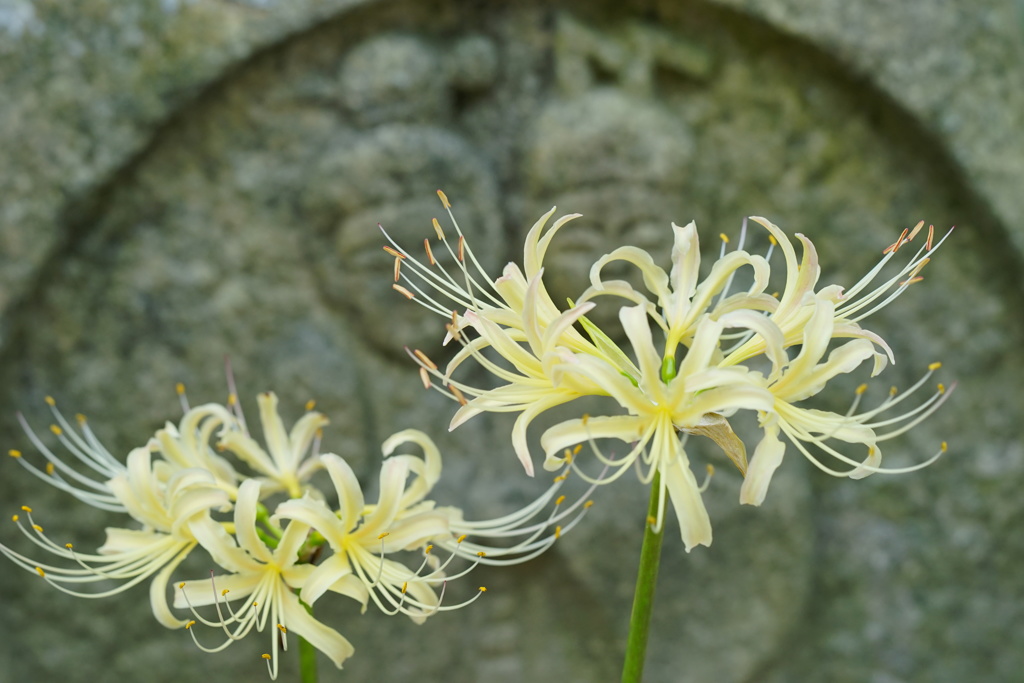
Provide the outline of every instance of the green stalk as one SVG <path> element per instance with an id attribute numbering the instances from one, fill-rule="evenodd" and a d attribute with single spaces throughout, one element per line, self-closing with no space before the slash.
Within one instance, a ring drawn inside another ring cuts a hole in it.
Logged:
<path id="1" fill-rule="evenodd" d="M 654 532 L 654 522 L 658 514 L 660 486 L 660 473 L 655 473 L 651 483 L 651 493 L 643 541 L 631 615 L 622 678 L 622 683 L 641 683 L 650 626 L 654 595 L 659 567 L 662 542 L 664 535 L 664 529 Z"/>
<path id="2" fill-rule="evenodd" d="M 299 651 L 300 675 L 301 683 L 318 683 L 317 665 L 316 648 L 300 635 L 298 639 Z M 300 602 L 306 610 L 312 617 L 313 613 L 312 607 L 304 602 Z"/>
<path id="3" fill-rule="evenodd" d="M 622 683 L 641 683 L 649 633 L 654 596 L 659 568 L 662 543 L 664 536 L 664 527 L 656 532 L 654 528 L 659 518 L 661 489 L 660 484 L 660 472 L 656 470 L 651 482 L 651 490 L 632 609 L 631 613 L 622 678 Z M 660 377 L 667 385 L 676 377 L 677 369 L 675 357 L 671 355 L 663 358 Z"/>

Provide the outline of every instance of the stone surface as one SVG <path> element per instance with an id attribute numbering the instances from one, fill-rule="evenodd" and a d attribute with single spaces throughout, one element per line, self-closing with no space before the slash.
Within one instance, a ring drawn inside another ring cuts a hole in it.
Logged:
<path id="1" fill-rule="evenodd" d="M 880 250 L 917 219 L 960 227 L 918 285 L 870 325 L 892 343 L 899 363 L 881 379 L 906 388 L 936 358 L 961 382 L 942 416 L 886 448 L 892 465 L 917 463 L 948 439 L 951 455 L 917 475 L 834 482 L 791 453 L 761 509 L 738 508 L 739 479 L 713 450 L 696 444 L 691 457 L 719 466 L 706 497 L 715 527 L 715 544 L 686 554 L 669 527 L 646 681 L 725 681 L 1011 681 L 1024 664 L 1015 629 L 1024 603 L 1016 568 L 1024 551 L 1013 530 L 1024 512 L 1017 492 L 1024 468 L 1019 432 L 1021 367 L 1020 261 L 1015 234 L 1021 157 L 1019 27 L 1010 4 L 986 3 L 976 14 L 930 3 L 822 4 L 809 13 L 789 2 L 635 3 L 623 7 L 528 3 L 494 12 L 472 3 L 138 2 L 131 10 L 96 0 L 77 4 L 11 2 L 0 6 L 0 147 L 7 163 L 0 176 L 3 413 L 0 431 L 11 446 L 29 450 L 11 415 L 17 408 L 45 432 L 42 396 L 52 393 L 69 412 L 82 411 L 115 452 L 124 452 L 177 413 L 173 384 L 184 380 L 194 402 L 223 397 L 222 358 L 229 354 L 244 397 L 274 388 L 292 420 L 311 396 L 332 419 L 325 446 L 347 457 L 367 485 L 375 478 L 380 442 L 393 431 L 411 426 L 431 431 L 446 454 L 446 478 L 437 495 L 482 517 L 510 510 L 546 485 L 527 480 L 501 437 L 508 421 L 477 419 L 447 434 L 450 403 L 423 393 L 403 343 L 443 357 L 434 340 L 442 324 L 392 292 L 378 223 L 408 245 L 431 233 L 430 217 L 443 218 L 433 190 L 443 186 L 474 249 L 492 272 L 514 257 L 524 230 L 551 205 L 582 214 L 553 244 L 549 284 L 564 297 L 581 291 L 587 263 L 613 245 L 632 243 L 668 256 L 670 222 L 698 221 L 706 257 L 717 254 L 719 232 L 736 236 L 743 215 L 759 213 L 816 241 L 826 280 L 849 283 L 875 261 Z M 422 626 L 337 605 L 322 612 L 357 646 L 345 674 L 355 680 L 600 681 L 618 677 L 647 492 L 628 478 L 599 492 L 593 513 L 542 560 L 505 572 L 477 570 L 489 593 L 469 609 L 439 615 Z M 189 637 L 154 624 L 142 588 L 101 602 L 74 600 L 9 566 L 0 573 L 0 671 L 12 679 L 249 680 L 262 674 L 263 634 L 211 656 L 196 652 Z M 72 505 L 10 464 L 0 481 L 0 501 L 32 504 L 48 528 L 84 544 L 99 538 L 108 516 Z M 824 398 L 837 410 L 848 400 L 842 391 Z"/>

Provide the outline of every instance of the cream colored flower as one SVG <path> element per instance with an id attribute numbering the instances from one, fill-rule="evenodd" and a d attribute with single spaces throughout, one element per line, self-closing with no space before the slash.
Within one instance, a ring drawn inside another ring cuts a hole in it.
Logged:
<path id="1" fill-rule="evenodd" d="M 175 608 L 192 608 L 195 619 L 209 626 L 222 629 L 226 637 L 219 646 L 207 647 L 200 644 L 192 621 L 186 624 L 198 646 L 206 652 L 218 652 L 245 636 L 254 628 L 259 632 L 269 631 L 271 645 L 269 654 L 265 654 L 272 680 L 277 678 L 279 647 L 287 648 L 289 630 L 295 632 L 327 655 L 338 668 L 355 651 L 348 640 L 310 615 L 300 601 L 297 593 L 316 569 L 311 563 L 300 563 L 300 551 L 308 539 L 310 526 L 294 520 L 282 529 L 260 523 L 258 510 L 261 482 L 249 478 L 240 485 L 234 511 L 234 537 L 221 524 L 205 519 L 191 525 L 195 536 L 217 565 L 231 573 L 214 576 L 212 587 L 208 578 L 179 583 L 175 596 Z M 331 587 L 339 593 L 360 599 L 359 584 L 338 581 Z M 217 619 L 210 619 L 199 615 L 194 608 L 215 604 Z M 260 538 L 260 532 L 273 536 L 273 544 L 269 545 Z M 232 609 L 231 602 L 247 598 L 245 605 Z"/>
<path id="2" fill-rule="evenodd" d="M 817 289 L 820 269 L 812 242 L 799 235 L 805 251 L 800 262 L 786 234 L 766 220 L 757 218 L 784 255 L 786 287 L 777 298 L 766 293 L 771 274 L 769 258 L 743 251 L 744 235 L 734 251 L 724 249 L 706 277 L 700 278 L 700 252 L 695 224 L 674 226 L 671 272 L 662 271 L 647 252 L 624 246 L 599 259 L 591 269 L 591 286 L 565 312 L 550 304 L 542 282 L 542 259 L 551 235 L 528 238 L 529 276 L 517 281 L 523 296 L 506 298 L 500 310 L 480 303 L 469 283 L 452 300 L 468 309 L 462 316 L 452 314 L 448 332 L 465 346 L 442 373 L 420 350 L 413 353 L 428 386 L 433 375 L 464 404 L 452 420 L 452 429 L 479 412 L 519 412 L 513 439 L 519 457 L 531 472 L 525 427 L 541 412 L 584 396 L 612 397 L 627 415 L 585 416 L 550 427 L 541 437 L 548 467 L 577 466 L 568 447 L 588 442 L 606 471 L 590 481 L 607 484 L 639 461 L 644 483 L 660 473 L 660 508 L 655 524 L 660 526 L 667 499 L 672 501 L 687 549 L 711 542 L 711 527 L 683 446 L 691 434 L 713 439 L 746 477 L 741 502 L 759 504 L 785 450 L 782 434 L 824 472 L 857 478 L 876 471 L 900 472 L 922 467 L 882 469 L 879 442 L 899 435 L 932 413 L 948 395 L 942 385 L 932 398 L 899 415 L 883 415 L 904 401 L 913 391 L 858 414 L 861 391 L 849 413 L 841 415 L 796 405 L 820 392 L 829 380 L 872 361 L 874 376 L 893 358 L 883 339 L 858 323 L 916 283 L 937 244 L 931 230 L 924 246 L 898 272 L 871 288 L 883 268 L 922 227 L 906 232 L 886 250 L 881 262 L 849 291 L 835 284 Z M 631 357 L 585 317 L 599 297 L 610 296 L 632 302 L 621 309 L 620 320 L 632 351 Z M 754 411 L 764 432 L 748 470 L 746 450 L 728 422 L 740 410 Z M 452 372 L 471 358 L 500 380 L 497 389 L 480 389 L 452 380 Z M 460 286 L 431 256 L 429 268 L 420 264 L 409 271 L 445 294 Z M 632 264 L 643 278 L 643 289 L 602 277 L 605 267 L 616 261 Z M 598 445 L 602 439 L 617 439 L 632 445 L 623 457 L 605 456 Z M 861 445 L 867 452 L 855 459 L 835 449 L 834 441 Z M 848 465 L 846 471 L 827 467 L 809 446 Z M 396 275 L 411 257 L 396 248 Z M 476 284 L 459 257 L 457 267 L 466 282 Z M 430 307 L 445 316 L 447 309 L 431 298 Z M 745 290 L 730 292 L 736 281 L 749 282 Z M 938 366 L 934 363 L 916 391 Z M 521 272 L 511 265 L 505 273 Z M 460 232 L 460 252 L 466 249 Z"/>

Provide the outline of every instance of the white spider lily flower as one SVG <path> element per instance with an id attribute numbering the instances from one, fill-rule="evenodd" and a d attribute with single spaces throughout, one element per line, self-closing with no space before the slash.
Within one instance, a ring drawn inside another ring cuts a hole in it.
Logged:
<path id="1" fill-rule="evenodd" d="M 579 214 L 564 215 L 548 227 L 554 207 L 534 224 L 525 238 L 522 268 L 513 262 L 505 266 L 501 277 L 494 279 L 483 270 L 453 216 L 446 196 L 438 191 L 458 236 L 457 246 L 452 247 L 436 218 L 433 223 L 438 239 L 454 261 L 455 274 L 449 273 L 435 256 L 429 239 L 424 240 L 425 263 L 388 238 L 392 245 L 384 248 L 395 260 L 396 289 L 406 297 L 450 320 L 445 344 L 454 337 L 464 345 L 442 373 L 421 351 L 410 352 L 423 369 L 424 384 L 430 387 L 429 373 L 441 380 L 439 390 L 463 404 L 450 423 L 452 430 L 477 414 L 488 411 L 519 412 L 513 431 L 513 447 L 528 474 L 534 474 L 525 433 L 532 419 L 551 407 L 600 391 L 600 387 L 575 385 L 572 381 L 558 381 L 556 366 L 559 358 L 551 352 L 558 347 L 599 356 L 608 350 L 586 338 L 573 325 L 594 307 L 586 301 L 563 312 L 555 305 L 543 282 L 543 260 L 554 234 Z M 452 379 L 452 372 L 469 359 L 477 361 L 505 383 L 497 388 L 485 389 Z M 502 361 L 492 361 L 482 353 L 490 347 Z"/>
<path id="2" fill-rule="evenodd" d="M 266 450 L 242 428 L 222 431 L 218 445 L 232 453 L 266 478 L 265 495 L 282 490 L 294 499 L 303 495 L 302 485 L 320 466 L 320 461 L 315 456 L 315 445 L 317 434 L 330 421 L 322 414 L 312 410 L 312 403 L 307 405 L 308 411 L 288 432 L 277 410 L 278 398 L 273 392 L 262 392 L 257 398 L 266 446 Z"/>
<path id="3" fill-rule="evenodd" d="M 150 600 L 155 617 L 166 628 L 181 628 L 186 622 L 176 618 L 167 606 L 166 587 L 169 576 L 197 544 L 189 525 L 199 519 L 210 521 L 209 511 L 230 509 L 229 496 L 216 482 L 212 474 L 202 469 L 170 469 L 164 461 L 153 462 L 148 447 L 132 450 L 123 472 L 107 482 L 107 489 L 129 514 L 143 525 L 142 530 L 108 527 L 106 541 L 94 555 L 77 552 L 71 543 L 58 544 L 45 535 L 42 527 L 33 520 L 31 507 L 23 506 L 29 524 L 23 524 L 19 515 L 13 516 L 22 532 L 38 547 L 74 566 L 69 567 L 37 561 L 0 543 L 0 551 L 21 568 L 37 573 L 58 590 L 77 597 L 100 598 L 120 593 L 151 577 Z M 79 590 L 78 585 L 119 582 L 117 586 L 92 592 Z"/>
<path id="4" fill-rule="evenodd" d="M 295 632 L 327 655 L 338 668 L 355 651 L 349 641 L 336 631 L 315 619 L 300 601 L 298 594 L 315 569 L 314 565 L 301 561 L 300 551 L 308 539 L 310 526 L 294 520 L 282 529 L 262 522 L 258 510 L 262 482 L 249 478 L 240 485 L 234 511 L 234 536 L 230 535 L 223 525 L 208 519 L 199 520 L 191 525 L 196 538 L 218 565 L 231 573 L 213 576 L 211 588 L 208 578 L 179 583 L 175 595 L 174 607 L 191 609 L 195 619 L 185 624 L 199 648 L 207 652 L 218 652 L 244 637 L 254 628 L 259 632 L 268 631 L 271 642 L 270 653 L 264 654 L 272 680 L 277 678 L 280 648 L 287 649 L 287 633 Z M 218 646 L 208 647 L 201 644 L 195 630 L 196 621 L 223 631 L 226 639 Z M 332 587 L 338 592 L 360 599 L 360 592 L 340 583 Z M 196 607 L 215 606 L 216 618 L 207 618 L 198 613 Z M 231 602 L 248 597 L 244 605 L 232 607 Z M 269 544 L 260 537 L 269 535 L 273 542 Z"/>
<path id="5" fill-rule="evenodd" d="M 886 401 L 878 407 L 858 413 L 860 394 L 845 416 L 797 405 L 819 393 L 829 381 L 873 360 L 872 377 L 895 359 L 882 337 L 859 326 L 864 319 L 906 291 L 941 244 L 930 227 L 924 245 L 893 275 L 882 276 L 883 269 L 924 226 L 904 231 L 873 269 L 852 287 L 818 286 L 820 270 L 813 243 L 801 234 L 802 260 L 784 232 L 764 218 L 753 218 L 768 231 L 772 246 L 764 258 L 744 251 L 746 220 L 736 249 L 727 252 L 725 235 L 720 256 L 702 280 L 696 225 L 673 226 L 672 267 L 667 274 L 646 251 L 624 246 L 599 259 L 590 270 L 591 285 L 565 312 L 552 305 L 542 282 L 542 260 L 552 233 L 531 232 L 524 255 L 525 273 L 510 265 L 504 287 L 513 293 L 492 306 L 472 294 L 479 286 L 463 263 L 464 237 L 459 233 L 459 269 L 467 286 L 439 266 L 428 248 L 429 268 L 398 248 L 387 248 L 396 258 L 396 280 L 407 271 L 468 310 L 463 316 L 452 313 L 448 333 L 465 345 L 443 372 L 419 350 L 412 352 L 426 386 L 437 380 L 461 402 L 450 428 L 481 412 L 519 412 L 513 436 L 516 453 L 531 473 L 526 426 L 549 408 L 586 396 L 612 397 L 627 414 L 571 419 L 547 430 L 541 437 L 547 467 L 579 466 L 559 454 L 570 446 L 587 443 L 609 475 L 589 478 L 594 483 L 610 483 L 636 462 L 644 483 L 659 477 L 659 512 L 653 523 L 660 527 L 666 500 L 672 500 L 687 549 L 711 542 L 710 525 L 684 451 L 685 439 L 694 434 L 712 438 L 745 476 L 741 502 L 759 504 L 785 451 L 782 434 L 818 467 L 831 474 L 859 478 L 873 472 L 904 472 L 926 466 L 945 451 L 945 445 L 928 461 L 909 468 L 882 469 L 879 443 L 903 433 L 930 415 L 949 396 L 941 384 L 935 396 L 901 414 L 887 413 L 914 391 Z M 617 296 L 631 303 L 620 311 L 620 321 L 634 353 L 630 357 L 586 316 L 597 297 Z M 748 469 L 746 449 L 728 422 L 740 410 L 756 411 L 764 433 Z M 500 381 L 496 389 L 480 389 L 452 379 L 452 371 L 472 359 Z M 636 266 L 644 282 L 640 290 L 621 280 L 603 280 L 604 269 L 615 261 Z M 776 246 L 783 252 L 785 285 L 778 298 L 765 292 L 771 276 L 770 258 Z M 408 277 L 399 291 L 445 316 L 448 311 Z M 602 454 L 595 441 L 607 438 L 633 444 L 625 456 L 613 459 Z M 837 441 L 866 446 L 868 455 L 852 458 L 832 446 Z M 826 466 L 812 447 L 849 467 L 841 470 Z M 750 283 L 746 290 L 730 293 L 733 283 L 745 279 Z M 664 339 L 655 348 L 652 325 Z M 934 363 L 916 388 L 939 366 Z M 792 359 L 790 348 L 801 347 Z"/>

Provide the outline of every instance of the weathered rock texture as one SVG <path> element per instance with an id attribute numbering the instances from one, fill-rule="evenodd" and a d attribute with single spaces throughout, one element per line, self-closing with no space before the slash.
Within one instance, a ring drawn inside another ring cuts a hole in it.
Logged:
<path id="1" fill-rule="evenodd" d="M 551 287 L 566 297 L 580 291 L 589 260 L 625 242 L 668 254 L 671 221 L 697 220 L 709 257 L 747 214 L 761 214 L 817 242 L 826 280 L 852 282 L 896 236 L 919 219 L 959 228 L 919 285 L 873 322 L 898 353 L 888 381 L 904 388 L 937 358 L 960 386 L 940 416 L 886 450 L 892 463 L 915 463 L 948 439 L 950 455 L 918 475 L 834 481 L 790 454 L 762 509 L 738 508 L 739 479 L 722 466 L 706 495 L 715 526 L 715 545 L 686 554 L 669 530 L 646 681 L 737 683 L 1016 680 L 1024 666 L 1024 584 L 1021 580 L 1024 458 L 1020 435 L 1024 350 L 1020 308 L 1024 154 L 1021 17 L 1011 2 L 806 3 L 787 0 L 603 3 L 342 2 L 40 1 L 0 0 L 0 431 L 7 446 L 30 450 L 12 415 L 19 409 L 45 432 L 44 394 L 53 394 L 70 412 L 83 411 L 114 452 L 125 453 L 177 412 L 173 383 L 184 380 L 194 401 L 223 398 L 222 358 L 229 354 L 245 396 L 273 388 L 293 418 L 311 396 L 332 419 L 326 446 L 348 458 L 367 484 L 375 478 L 382 438 L 405 426 L 427 429 L 442 443 L 449 478 L 437 496 L 481 516 L 505 511 L 544 487 L 525 478 L 501 437 L 509 423 L 481 418 L 449 434 L 450 404 L 424 395 L 402 344 L 433 348 L 440 324 L 390 291 L 390 268 L 376 224 L 413 243 L 429 233 L 439 186 L 452 198 L 460 224 L 493 270 L 514 257 L 523 231 L 551 205 L 584 215 L 557 240 L 549 268 Z M 476 573 L 490 592 L 470 609 L 439 615 L 422 626 L 342 607 L 328 616 L 358 647 L 343 676 L 354 681 L 604 681 L 617 679 L 646 501 L 643 488 L 629 479 L 600 491 L 593 514 L 544 559 L 512 570 Z M 102 602 L 71 599 L 7 564 L 0 569 L 0 680 L 254 680 L 263 675 L 264 636 L 254 636 L 216 656 L 199 653 L 187 635 L 156 626 L 142 588 Z M 0 479 L 0 500 L 12 510 L 28 502 L 49 532 L 85 545 L 114 520 L 62 498 L 8 462 Z M 0 538 L 24 550 L 12 525 Z M 694 458 L 723 464 L 708 448 Z"/>

